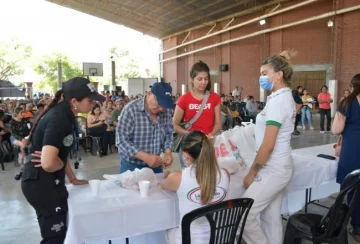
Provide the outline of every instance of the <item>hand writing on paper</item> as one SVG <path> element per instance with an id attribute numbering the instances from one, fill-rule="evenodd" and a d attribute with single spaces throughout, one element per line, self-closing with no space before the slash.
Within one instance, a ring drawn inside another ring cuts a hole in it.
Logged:
<path id="1" fill-rule="evenodd" d="M 160 156 L 151 154 L 148 154 L 145 161 L 144 161 L 149 167 L 154 168 L 161 166 L 163 164 L 163 160 Z"/>
<path id="2" fill-rule="evenodd" d="M 170 167 L 171 167 L 171 166 L 173 162 L 173 159 L 171 151 L 170 153 L 165 153 L 164 156 L 163 163 L 162 165 L 164 169 L 166 169 Z"/>

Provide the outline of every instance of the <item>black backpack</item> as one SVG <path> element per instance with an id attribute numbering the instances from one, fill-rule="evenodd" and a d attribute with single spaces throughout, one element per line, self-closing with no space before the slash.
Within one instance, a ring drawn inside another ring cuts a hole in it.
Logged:
<path id="1" fill-rule="evenodd" d="M 11 146 L 9 142 L 10 141 L 5 140 L 4 141 L 0 143 L 0 149 L 2 153 L 3 162 L 10 162 L 14 160 L 14 154 Z"/>

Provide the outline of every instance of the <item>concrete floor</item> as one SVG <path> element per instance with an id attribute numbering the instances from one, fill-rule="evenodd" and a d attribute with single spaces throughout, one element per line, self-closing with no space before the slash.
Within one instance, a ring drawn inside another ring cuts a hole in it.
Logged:
<path id="1" fill-rule="evenodd" d="M 19 182 L 13 179 L 14 174 L 18 172 L 19 168 L 14 167 L 13 163 L 5 163 L 6 171 L 0 171 L 0 244 L 30 244 L 39 243 L 40 239 L 39 229 L 35 214 L 33 209 L 26 201 L 21 191 Z M 83 160 L 79 168 L 75 171 L 78 178 L 89 179 L 101 179 L 103 174 L 113 174 L 119 172 L 119 156 L 115 153 L 100 159 L 97 157 L 88 155 L 81 153 Z M 336 142 L 336 138 L 330 134 L 320 134 L 318 128 L 314 131 L 304 131 L 300 136 L 293 136 L 292 143 L 294 149 Z M 313 205 L 309 205 L 309 212 L 324 214 L 326 209 Z M 334 201 L 332 197 L 320 201 L 325 205 L 330 206 Z M 315 115 L 315 125 L 318 124 L 318 119 Z M 350 243 L 355 243 L 351 236 Z M 179 165 L 174 165 L 174 168 L 179 168 Z M 285 227 L 286 222 L 283 223 Z"/>

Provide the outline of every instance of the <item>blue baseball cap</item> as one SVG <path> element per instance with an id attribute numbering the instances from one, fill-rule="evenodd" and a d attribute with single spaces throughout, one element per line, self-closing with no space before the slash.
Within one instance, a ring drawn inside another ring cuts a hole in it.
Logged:
<path id="1" fill-rule="evenodd" d="M 151 90 L 152 93 L 156 96 L 158 104 L 162 107 L 169 109 L 173 109 L 174 107 L 174 103 L 172 97 L 172 88 L 170 85 L 170 84 L 163 82 L 155 82 L 152 87 Z"/>

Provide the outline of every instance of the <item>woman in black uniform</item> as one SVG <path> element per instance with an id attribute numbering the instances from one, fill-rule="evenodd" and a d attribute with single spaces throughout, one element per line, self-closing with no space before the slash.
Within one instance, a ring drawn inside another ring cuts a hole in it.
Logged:
<path id="1" fill-rule="evenodd" d="M 95 100 L 102 101 L 106 99 L 96 92 L 88 79 L 77 77 L 65 82 L 63 88 L 57 92 L 53 101 L 35 123 L 31 131 L 28 139 L 29 143 L 29 151 L 23 171 L 22 180 L 22 188 L 23 194 L 36 211 L 43 241 L 42 239 L 41 243 L 59 244 L 64 242 L 67 228 L 66 222 L 68 207 L 67 203 L 68 193 L 65 184 L 65 174 L 71 183 L 76 185 L 87 184 L 87 181 L 76 179 L 67 158 L 74 141 L 75 113 L 88 113 L 95 104 Z"/>

